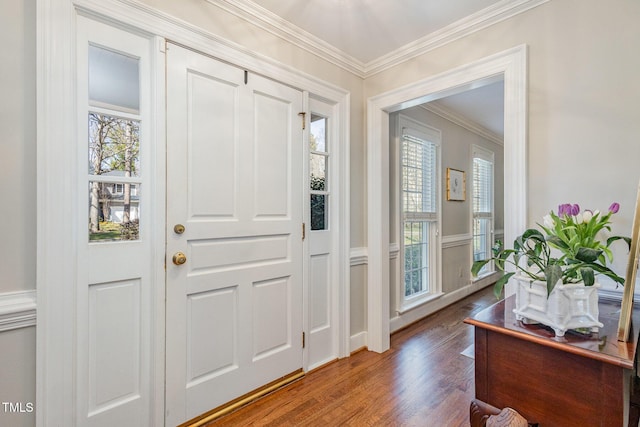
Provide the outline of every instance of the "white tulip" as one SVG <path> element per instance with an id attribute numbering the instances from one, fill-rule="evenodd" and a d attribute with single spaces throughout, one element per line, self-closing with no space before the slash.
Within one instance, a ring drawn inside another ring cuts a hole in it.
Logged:
<path id="1" fill-rule="evenodd" d="M 546 228 L 552 228 L 554 227 L 554 223 L 552 218 L 550 214 L 548 214 L 543 217 L 543 222 Z"/>
<path id="2" fill-rule="evenodd" d="M 582 213 L 578 213 L 575 217 L 574 215 L 574 221 L 577 223 L 575 224 L 579 224 L 583 222 L 583 215 Z"/>
<path id="3" fill-rule="evenodd" d="M 588 223 L 592 218 L 593 217 L 593 213 L 591 211 L 587 210 L 585 211 L 584 211 L 582 215 L 583 215 L 583 219 L 584 223 Z"/>

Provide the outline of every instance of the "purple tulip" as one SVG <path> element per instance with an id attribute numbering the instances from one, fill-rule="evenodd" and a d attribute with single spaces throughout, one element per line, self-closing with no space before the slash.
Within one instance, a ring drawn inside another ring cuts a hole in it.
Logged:
<path id="1" fill-rule="evenodd" d="M 569 204 L 560 204 L 558 208 L 558 216 L 560 217 L 571 214 L 571 205 Z"/>
<path id="2" fill-rule="evenodd" d="M 571 215 L 575 216 L 579 214 L 580 212 L 580 206 L 577 204 L 573 204 L 571 207 Z"/>
<path id="3" fill-rule="evenodd" d="M 615 202 L 611 204 L 609 208 L 609 211 L 614 214 L 618 212 L 620 207 L 619 203 Z"/>

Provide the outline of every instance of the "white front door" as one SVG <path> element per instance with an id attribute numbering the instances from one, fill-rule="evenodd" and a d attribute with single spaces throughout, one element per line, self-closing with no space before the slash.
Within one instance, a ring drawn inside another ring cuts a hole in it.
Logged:
<path id="1" fill-rule="evenodd" d="M 167 204 L 166 425 L 175 425 L 197 416 L 272 381 L 302 368 L 302 127 L 298 114 L 302 108 L 302 93 L 289 87 L 170 43 L 167 50 Z"/>

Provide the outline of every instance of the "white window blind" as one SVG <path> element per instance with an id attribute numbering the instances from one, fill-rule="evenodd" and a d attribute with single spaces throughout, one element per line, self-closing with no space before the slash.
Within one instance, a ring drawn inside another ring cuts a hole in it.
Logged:
<path id="1" fill-rule="evenodd" d="M 494 210 L 493 189 L 494 169 L 493 153 L 476 146 L 473 152 L 473 252 L 473 260 L 480 260 L 488 259 L 491 255 L 491 248 L 493 244 L 493 222 Z M 487 263 L 480 273 L 487 274 L 493 271 L 493 265 Z"/>
<path id="2" fill-rule="evenodd" d="M 436 220 L 437 198 L 436 186 L 437 176 L 436 172 L 437 164 L 437 145 L 418 137 L 407 128 L 403 128 L 402 140 L 402 179 L 403 201 L 403 210 L 406 219 Z"/>
<path id="3" fill-rule="evenodd" d="M 437 225 L 438 193 L 437 185 L 438 181 L 438 144 L 432 140 L 439 142 L 439 134 L 425 127 L 416 126 L 426 131 L 422 132 L 412 127 L 402 127 L 401 136 L 401 160 L 403 236 L 404 283 L 401 301 L 401 308 L 405 308 L 409 305 L 423 300 L 434 287 L 435 269 L 434 271 L 435 247 L 433 243 Z"/>
<path id="4" fill-rule="evenodd" d="M 493 162 L 482 158 L 477 157 L 473 159 L 474 164 L 473 171 L 473 208 L 475 216 L 491 216 L 493 208 Z"/>

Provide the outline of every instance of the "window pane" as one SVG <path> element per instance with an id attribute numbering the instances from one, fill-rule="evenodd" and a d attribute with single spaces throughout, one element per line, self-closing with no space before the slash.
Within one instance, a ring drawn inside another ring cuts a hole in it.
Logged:
<path id="1" fill-rule="evenodd" d="M 327 195 L 311 194 L 310 198 L 311 208 L 311 230 L 326 230 L 328 227 L 328 205 L 327 201 L 328 197 Z"/>
<path id="2" fill-rule="evenodd" d="M 311 115 L 310 134 L 310 151 L 325 152 L 327 151 L 326 131 L 327 129 L 327 119 L 321 116 Z"/>
<path id="3" fill-rule="evenodd" d="M 473 255 L 474 261 L 479 260 L 484 260 L 490 258 L 491 254 L 492 227 L 493 221 L 493 163 L 490 159 L 490 155 L 480 153 L 480 157 L 474 155 L 473 162 Z M 478 274 L 489 274 L 493 269 L 491 263 L 484 266 Z"/>
<path id="4" fill-rule="evenodd" d="M 435 213 L 437 204 L 436 186 L 437 180 L 436 173 L 436 154 L 437 146 L 431 143 L 409 135 L 403 135 L 402 144 L 402 188 L 404 195 L 403 199 L 404 203 L 403 212 L 412 212 Z"/>
<path id="5" fill-rule="evenodd" d="M 473 158 L 473 208 L 474 212 L 491 212 L 492 206 L 493 166 L 492 162 L 478 158 Z"/>
<path id="6" fill-rule="evenodd" d="M 104 104 L 111 108 L 123 107 L 128 110 L 139 111 L 140 95 L 139 70 L 139 59 L 99 47 L 90 45 L 88 54 L 89 66 L 89 98 L 96 104 Z"/>
<path id="7" fill-rule="evenodd" d="M 325 155 L 311 154 L 310 167 L 310 190 L 325 191 L 327 190 L 326 176 L 327 178 L 326 169 L 326 161 L 327 159 Z"/>
<path id="8" fill-rule="evenodd" d="M 90 181 L 89 186 L 89 241 L 98 241 L 139 240 L 139 215 L 140 211 L 139 184 Z"/>
<path id="9" fill-rule="evenodd" d="M 422 221 L 406 221 L 404 224 L 404 243 L 405 297 L 410 297 L 414 295 L 428 291 L 428 272 L 429 268 L 428 261 L 428 235 L 429 223 Z"/>
<path id="10" fill-rule="evenodd" d="M 89 173 L 93 175 L 103 175 L 133 177 L 140 177 L 140 162 L 139 121 L 120 118 L 91 112 L 89 116 Z"/>

